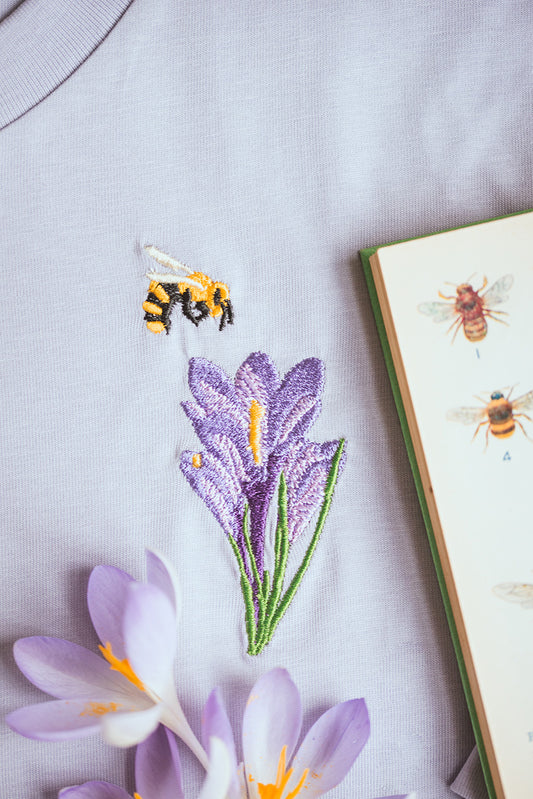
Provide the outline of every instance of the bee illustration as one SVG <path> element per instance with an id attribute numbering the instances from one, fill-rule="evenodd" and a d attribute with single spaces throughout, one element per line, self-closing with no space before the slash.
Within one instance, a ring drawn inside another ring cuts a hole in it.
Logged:
<path id="1" fill-rule="evenodd" d="M 533 584 L 521 583 L 511 582 L 513 583 L 504 583 L 494 586 L 492 590 L 495 595 L 502 599 L 511 603 L 519 604 L 524 609 L 533 609 Z"/>
<path id="2" fill-rule="evenodd" d="M 494 310 L 492 306 L 505 302 L 508 298 L 508 292 L 513 283 L 513 277 L 510 273 L 497 280 L 484 294 L 480 293 L 487 287 L 488 279 L 484 277 L 483 284 L 478 290 L 474 290 L 471 284 L 467 282 L 456 286 L 452 284 L 456 290 L 456 296 L 446 296 L 439 291 L 437 296 L 453 302 L 434 302 L 422 303 L 418 305 L 419 312 L 431 317 L 435 323 L 453 320 L 447 331 L 448 334 L 455 326 L 452 342 L 455 340 L 458 330 L 462 327 L 466 338 L 471 342 L 480 342 L 487 334 L 487 318 L 508 324 L 497 316 L 507 314 L 503 311 Z"/>
<path id="3" fill-rule="evenodd" d="M 207 317 L 219 318 L 219 330 L 223 330 L 226 324 L 233 324 L 234 316 L 227 285 L 221 282 L 217 282 L 201 272 L 192 270 L 180 262 L 162 252 L 152 245 L 145 246 L 146 252 L 159 263 L 181 274 L 147 272 L 146 276 L 151 280 L 143 307 L 147 328 L 154 333 L 169 332 L 171 325 L 171 314 L 175 304 L 180 302 L 183 315 L 197 326 Z"/>
<path id="4" fill-rule="evenodd" d="M 514 432 L 517 424 L 526 437 L 531 440 L 518 417 L 533 421 L 524 411 L 533 409 L 533 390 L 511 401 L 510 397 L 513 390 L 512 387 L 506 398 L 501 391 L 495 391 L 491 394 L 488 403 L 478 396 L 474 397 L 484 404 L 483 408 L 473 407 L 461 407 L 451 410 L 447 414 L 447 420 L 456 421 L 468 425 L 477 423 L 477 427 L 473 436 L 472 441 L 476 437 L 481 427 L 486 425 L 486 447 L 488 443 L 489 432 L 494 436 L 501 439 L 510 437 Z"/>

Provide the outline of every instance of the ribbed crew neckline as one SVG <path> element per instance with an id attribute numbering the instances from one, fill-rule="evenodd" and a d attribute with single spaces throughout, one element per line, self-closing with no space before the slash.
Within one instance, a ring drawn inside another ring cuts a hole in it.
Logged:
<path id="1" fill-rule="evenodd" d="M 0 23 L 0 130 L 17 119 L 47 96 L 73 73 L 76 68 L 92 53 L 120 18 L 132 0 L 26 0 Z"/>

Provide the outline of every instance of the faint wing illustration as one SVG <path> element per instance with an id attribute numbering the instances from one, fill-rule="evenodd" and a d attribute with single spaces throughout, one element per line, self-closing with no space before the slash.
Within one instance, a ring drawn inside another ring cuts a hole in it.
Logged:
<path id="1" fill-rule="evenodd" d="M 513 282 L 513 277 L 511 274 L 507 274 L 494 283 L 486 292 L 483 296 L 483 303 L 488 307 L 504 302 L 509 298 L 507 293 L 512 286 Z"/>
<path id="2" fill-rule="evenodd" d="M 423 314 L 430 317 L 437 323 L 453 319 L 456 316 L 455 303 L 428 302 L 426 303 L 422 303 L 417 306 L 418 311 Z"/>
<path id="3" fill-rule="evenodd" d="M 533 584 L 511 582 L 499 584 L 493 587 L 494 594 L 500 598 L 511 603 L 518 604 L 525 609 L 533 609 Z"/>

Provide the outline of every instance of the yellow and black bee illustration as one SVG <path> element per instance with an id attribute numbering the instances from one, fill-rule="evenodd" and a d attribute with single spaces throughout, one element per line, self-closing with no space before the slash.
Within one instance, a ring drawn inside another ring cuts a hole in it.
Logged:
<path id="1" fill-rule="evenodd" d="M 466 425 L 477 424 L 475 432 L 472 440 L 476 437 L 481 427 L 486 425 L 486 445 L 488 445 L 489 431 L 494 437 L 502 439 L 510 437 L 518 424 L 526 438 L 530 439 L 519 417 L 533 421 L 524 411 L 533 410 L 533 390 L 511 401 L 512 388 L 506 397 L 501 391 L 493 391 L 488 402 L 479 397 L 475 397 L 483 403 L 483 407 L 461 407 L 450 410 L 447 414 L 447 420 L 460 422 Z"/>
<path id="2" fill-rule="evenodd" d="M 219 330 L 223 330 L 226 324 L 233 324 L 234 316 L 227 284 L 215 281 L 200 271 L 195 272 L 185 265 L 149 244 L 144 250 L 159 263 L 181 274 L 147 272 L 146 276 L 151 280 L 143 307 L 147 328 L 154 333 L 169 332 L 171 325 L 171 313 L 177 302 L 181 305 L 183 315 L 196 326 L 203 320 L 209 316 L 219 320 Z"/>

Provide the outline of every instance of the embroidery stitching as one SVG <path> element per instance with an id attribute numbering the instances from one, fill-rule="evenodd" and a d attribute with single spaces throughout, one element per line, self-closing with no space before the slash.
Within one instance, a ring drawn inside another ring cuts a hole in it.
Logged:
<path id="1" fill-rule="evenodd" d="M 257 655 L 268 644 L 300 585 L 317 545 L 329 511 L 336 483 L 345 463 L 344 439 L 317 444 L 305 437 L 320 412 L 320 399 L 324 385 L 324 365 L 317 357 L 298 362 L 281 381 L 271 360 L 264 353 L 252 353 L 238 369 L 233 382 L 219 366 L 203 358 L 192 358 L 189 363 L 189 386 L 196 402 L 183 402 L 182 406 L 205 450 L 201 452 L 186 451 L 181 454 L 180 467 L 185 477 L 216 518 L 228 538 L 237 562 L 244 604 L 249 655 Z M 285 577 L 291 546 L 303 533 L 316 514 L 316 525 L 303 560 L 286 588 Z M 270 531 L 274 546 L 274 561 L 270 570 L 265 567 L 265 542 L 268 536 L 267 515 L 272 500 L 277 502 L 276 530 Z"/>
<path id="2" fill-rule="evenodd" d="M 147 272 L 146 276 L 151 278 L 146 299 L 143 304 L 144 316 L 147 328 L 153 333 L 158 334 L 164 331 L 168 334 L 171 327 L 171 313 L 176 304 L 181 304 L 182 314 L 197 327 L 208 315 L 219 320 L 219 330 L 223 330 L 226 325 L 234 323 L 234 314 L 227 285 L 213 280 L 202 272 L 195 271 L 151 245 L 147 245 L 144 249 L 157 262 L 181 274 Z"/>

